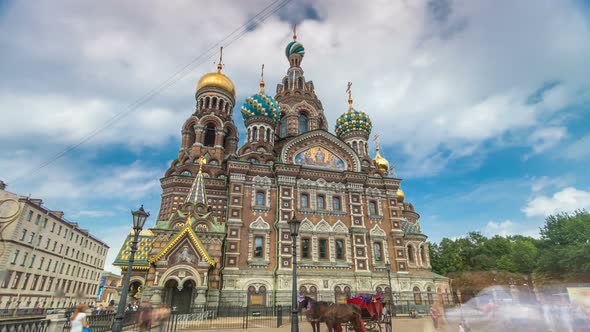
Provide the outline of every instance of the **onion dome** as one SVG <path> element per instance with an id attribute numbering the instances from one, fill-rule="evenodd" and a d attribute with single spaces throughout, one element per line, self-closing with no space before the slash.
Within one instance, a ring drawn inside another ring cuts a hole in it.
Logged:
<path id="1" fill-rule="evenodd" d="M 396 193 L 397 197 L 397 199 L 399 202 L 403 202 L 405 198 L 405 195 L 402 189 L 400 188 L 399 187 Z"/>
<path id="2" fill-rule="evenodd" d="M 372 128 L 372 123 L 370 119 L 367 114 L 361 111 L 357 111 L 351 106 L 349 110 L 341 115 L 336 122 L 335 131 L 338 137 L 341 137 L 346 134 L 352 132 L 359 131 L 364 133 L 368 136 L 370 135 Z"/>
<path id="3" fill-rule="evenodd" d="M 202 76 L 197 85 L 197 91 L 203 88 L 210 87 L 220 88 L 235 97 L 236 92 L 235 87 L 231 79 L 222 73 L 221 74 L 222 65 L 218 63 L 218 68 L 217 72 L 209 73 Z"/>
<path id="4" fill-rule="evenodd" d="M 278 121 L 280 117 L 279 108 L 277 101 L 272 97 L 264 93 L 264 82 L 265 81 L 261 80 L 260 85 L 260 92 L 247 98 L 241 108 L 241 112 L 244 120 L 247 120 L 252 117 L 257 116 L 267 117 L 273 121 Z"/>
<path id="5" fill-rule="evenodd" d="M 285 53 L 287 57 L 288 57 L 294 54 L 297 54 L 303 57 L 305 53 L 305 50 L 303 45 L 296 40 L 292 40 L 287 46 L 285 50 Z"/>
<path id="6" fill-rule="evenodd" d="M 389 162 L 384 158 L 380 155 L 380 150 L 378 146 L 376 148 L 376 155 L 374 160 L 376 164 L 378 169 L 382 172 L 386 174 L 388 174 L 387 173 L 389 169 Z"/>

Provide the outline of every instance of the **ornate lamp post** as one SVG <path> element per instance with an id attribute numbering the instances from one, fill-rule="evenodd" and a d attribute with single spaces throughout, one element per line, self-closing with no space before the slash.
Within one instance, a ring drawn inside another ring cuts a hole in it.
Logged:
<path id="1" fill-rule="evenodd" d="M 296 253 L 297 243 L 297 238 L 299 229 L 301 221 L 296 218 L 294 213 L 293 216 L 289 223 L 292 240 L 292 265 L 293 269 L 292 276 L 292 307 L 291 328 L 291 332 L 299 332 L 298 319 L 298 310 L 297 277 L 297 257 Z"/>
<path id="2" fill-rule="evenodd" d="M 388 259 L 385 264 L 388 276 L 388 281 L 390 293 L 389 296 L 390 296 L 389 307 L 389 311 L 392 316 L 395 316 L 395 313 L 393 309 L 391 308 L 395 308 L 393 306 L 392 307 L 394 298 L 393 297 L 393 293 L 391 281 L 391 265 L 389 261 Z"/>
<path id="3" fill-rule="evenodd" d="M 134 260 L 135 253 L 137 250 L 137 244 L 139 241 L 139 236 L 147 218 L 151 215 L 143 209 L 143 204 L 138 211 L 132 211 L 133 219 L 134 238 L 131 246 L 131 250 L 127 270 L 124 279 L 116 317 L 112 327 L 112 332 L 120 332 L 122 331 L 124 315 L 130 280 L 132 267 Z"/>

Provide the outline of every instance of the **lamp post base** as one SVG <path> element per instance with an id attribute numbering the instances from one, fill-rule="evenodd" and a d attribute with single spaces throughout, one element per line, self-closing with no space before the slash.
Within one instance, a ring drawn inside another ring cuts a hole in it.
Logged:
<path id="1" fill-rule="evenodd" d="M 295 309 L 292 310 L 291 323 L 291 332 L 299 332 L 298 320 L 299 316 L 298 315 L 298 311 Z"/>

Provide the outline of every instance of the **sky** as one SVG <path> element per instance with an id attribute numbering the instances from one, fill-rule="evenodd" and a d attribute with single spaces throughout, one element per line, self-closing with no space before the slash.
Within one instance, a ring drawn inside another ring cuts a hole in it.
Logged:
<path id="1" fill-rule="evenodd" d="M 262 9 L 279 7 L 275 0 L 221 1 L 22 1 L 0 0 L 0 179 L 6 181 L 10 191 L 43 199 L 47 208 L 65 211 L 65 218 L 78 223 L 111 246 L 106 268 L 112 270 L 111 263 L 131 225 L 131 211 L 143 204 L 152 215 L 146 224 L 152 226 L 158 213 L 161 190 L 159 180 L 179 150 L 181 125 L 195 109 L 195 84 L 202 75 L 214 70 L 218 43 L 224 45 L 224 71 L 238 87 L 234 119 L 243 135 L 244 124 L 238 108 L 246 97 L 257 92 L 261 64 L 265 65 L 266 90 L 272 92 L 289 67 L 283 50 L 291 38 L 293 23 L 306 52 L 302 65 L 307 80 L 312 80 L 324 107 L 332 133 L 336 118 L 347 109 L 346 83 L 351 80 L 355 108 L 367 112 L 373 121 L 373 133 L 379 133 L 382 153 L 394 166 L 407 198 L 419 212 L 422 228 L 432 241 L 463 236 L 470 231 L 479 231 L 488 236 L 518 234 L 537 236 L 547 214 L 590 208 L 590 118 L 590 76 L 587 69 L 590 50 L 590 4 L 580 0 L 477 0 L 306 1 L 294 0 L 270 15 L 257 15 Z M 77 147 L 43 168 L 38 167 L 73 145 Z M 244 25 L 247 29 L 236 40 L 224 38 Z M 147 100 L 141 98 L 167 82 L 171 83 Z"/>

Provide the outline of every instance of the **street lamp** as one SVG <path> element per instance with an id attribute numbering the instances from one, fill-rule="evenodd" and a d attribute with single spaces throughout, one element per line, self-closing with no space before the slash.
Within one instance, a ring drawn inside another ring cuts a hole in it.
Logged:
<path id="1" fill-rule="evenodd" d="M 392 310 L 393 298 L 393 293 L 391 281 L 391 265 L 388 259 L 385 264 L 388 276 L 388 281 L 390 293 L 389 295 L 390 297 L 389 305 L 389 309 L 390 315 L 395 316 L 395 313 L 393 309 Z"/>
<path id="2" fill-rule="evenodd" d="M 112 332 L 122 332 L 124 314 L 130 281 L 132 267 L 134 260 L 135 253 L 137 250 L 137 244 L 139 241 L 139 236 L 147 218 L 148 218 L 150 214 L 144 210 L 143 205 L 140 206 L 139 210 L 131 212 L 133 216 L 133 222 L 134 238 L 131 247 L 131 253 L 130 253 L 128 265 L 124 280 L 116 317 L 112 327 Z"/>
<path id="3" fill-rule="evenodd" d="M 299 229 L 301 224 L 301 220 L 297 220 L 294 213 L 289 223 L 290 231 L 292 239 L 292 265 L 293 269 L 292 276 L 292 307 L 291 328 L 291 332 L 299 332 L 298 321 L 298 311 L 297 278 L 297 263 L 296 258 L 297 238 Z"/>

